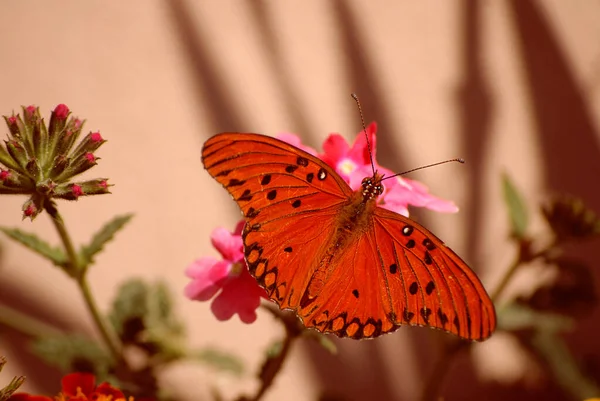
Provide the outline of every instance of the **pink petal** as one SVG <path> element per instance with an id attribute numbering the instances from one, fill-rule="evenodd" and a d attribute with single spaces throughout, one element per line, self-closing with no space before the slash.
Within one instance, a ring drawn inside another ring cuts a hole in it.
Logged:
<path id="1" fill-rule="evenodd" d="M 240 275 L 234 279 L 232 278 L 223 289 L 223 291 L 216 297 L 211 306 L 211 309 L 216 318 L 221 321 L 230 319 L 234 314 L 238 314 L 241 320 L 245 323 L 253 323 L 256 319 L 256 310 L 259 306 L 261 297 L 266 297 L 265 291 L 259 286 L 254 278 L 248 272 L 245 268 Z"/>
<path id="2" fill-rule="evenodd" d="M 452 213 L 459 210 L 454 203 L 434 196 L 428 193 L 426 186 L 419 182 L 399 177 L 390 180 L 394 183 L 388 187 L 388 191 L 384 195 L 384 201 L 386 204 L 403 205 L 410 205 L 418 207 L 424 207 L 435 211 Z"/>
<path id="3" fill-rule="evenodd" d="M 361 165 L 370 165 L 371 161 L 369 151 L 369 147 L 367 143 L 364 130 L 361 130 L 357 135 L 353 144 L 347 156 L 358 164 Z M 375 122 L 373 122 L 366 127 L 366 132 L 369 139 L 369 143 L 373 159 L 375 162 L 376 156 L 376 136 L 377 126 Z"/>
<path id="4" fill-rule="evenodd" d="M 243 219 L 237 223 L 236 227 L 233 232 L 233 235 L 236 236 L 241 236 L 243 229 L 245 225 L 245 220 Z"/>
<path id="5" fill-rule="evenodd" d="M 225 260 L 232 262 L 240 261 L 243 257 L 243 244 L 241 236 L 232 234 L 226 229 L 222 227 L 215 228 L 211 235 L 211 241 L 213 245 L 219 252 Z"/>
<path id="6" fill-rule="evenodd" d="M 341 159 L 345 157 L 349 151 L 349 146 L 345 139 L 341 135 L 333 133 L 329 135 L 323 144 L 323 149 L 324 153 L 319 155 L 319 158 L 325 162 L 332 167 L 336 168 Z"/>
<path id="7" fill-rule="evenodd" d="M 204 301 L 208 300 L 213 297 L 220 288 L 225 284 L 231 269 L 231 263 L 224 261 L 217 261 L 212 258 L 201 258 L 193 263 L 186 269 L 185 274 L 193 280 L 185 287 L 184 292 L 187 297 L 193 300 Z"/>
<path id="8" fill-rule="evenodd" d="M 280 133 L 276 135 L 276 138 L 287 143 L 296 147 L 314 156 L 318 155 L 317 154 L 316 150 L 308 146 L 302 144 L 300 139 L 297 135 L 290 133 Z"/>

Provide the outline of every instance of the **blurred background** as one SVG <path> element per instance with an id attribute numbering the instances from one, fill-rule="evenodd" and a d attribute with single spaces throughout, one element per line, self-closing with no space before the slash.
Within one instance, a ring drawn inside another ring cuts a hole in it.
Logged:
<path id="1" fill-rule="evenodd" d="M 184 268 L 197 257 L 217 254 L 210 244 L 210 232 L 219 225 L 232 229 L 241 216 L 226 192 L 204 171 L 199 157 L 203 141 L 221 131 L 298 134 L 306 144 L 318 148 L 329 133 L 338 132 L 351 141 L 360 130 L 360 119 L 350 92 L 359 94 L 367 122 L 378 122 L 378 161 L 390 170 L 401 171 L 449 158 L 463 157 L 468 163 L 431 168 L 410 175 L 426 184 L 434 195 L 454 200 L 461 210 L 453 216 L 424 211 L 415 215 L 471 265 L 490 291 L 498 285 L 517 251 L 509 239 L 509 223 L 502 197 L 501 174 L 509 174 L 532 210 L 531 234 L 544 233 L 544 223 L 536 208 L 555 193 L 580 196 L 590 208 L 600 212 L 600 134 L 600 2 L 585 0 L 336 1 L 75 1 L 0 1 L 0 115 L 20 111 L 20 105 L 38 105 L 47 122 L 54 106 L 65 102 L 76 116 L 87 119 L 84 132 L 99 130 L 108 142 L 96 153 L 102 160 L 87 177 L 110 177 L 113 194 L 59 204 L 68 228 L 83 243 L 112 216 L 132 212 L 136 216 L 98 258 L 89 278 L 100 306 L 107 310 L 119 283 L 134 276 L 167 281 L 193 346 L 217 346 L 240 356 L 249 370 L 241 380 L 194 364 L 180 364 L 163 372 L 161 384 L 181 399 L 208 399 L 215 386 L 228 398 L 257 388 L 255 373 L 271 340 L 282 337 L 284 329 L 264 311 L 253 325 L 244 325 L 236 318 L 218 323 L 206 303 L 192 302 L 183 297 Z M 266 400 L 415 400 L 437 363 L 445 334 L 412 326 L 372 341 L 336 341 L 340 353 L 332 355 L 312 342 L 298 342 Z M 451 362 L 442 390 L 447 400 L 574 399 L 513 336 L 501 331 Z M 27 312 L 63 329 L 97 336 L 77 289 L 65 274 L 24 248 L 1 237 L 0 302 Z M 11 328 L 0 326 L 0 353 L 9 359 L 2 383 L 11 375 L 26 374 L 26 391 L 55 394 L 61 373 L 44 365 L 29 351 L 27 340 Z M 600 311 L 588 304 L 579 312 L 574 329 L 562 336 L 582 371 L 593 382 L 600 383 Z M 33 223 L 21 220 L 22 196 L 0 197 L 0 225 L 23 228 L 58 244 L 58 236 L 44 213 Z M 548 276 L 546 268 L 533 265 L 517 273 L 498 305 L 520 296 L 529 297 Z M 565 249 L 590 266 L 597 289 L 600 241 L 593 240 Z"/>

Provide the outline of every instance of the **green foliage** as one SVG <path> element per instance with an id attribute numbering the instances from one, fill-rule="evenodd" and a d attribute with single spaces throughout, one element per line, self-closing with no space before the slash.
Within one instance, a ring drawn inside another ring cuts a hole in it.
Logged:
<path id="1" fill-rule="evenodd" d="M 337 355 L 338 351 L 335 342 L 328 336 L 320 333 L 313 330 L 304 330 L 303 336 L 308 338 L 316 342 L 326 350 L 333 355 Z"/>
<path id="2" fill-rule="evenodd" d="M 571 330 L 574 326 L 574 319 L 558 314 L 539 312 L 527 307 L 515 303 L 511 303 L 498 311 L 498 328 L 507 331 L 516 331 L 532 329 L 543 331 L 562 332 Z"/>
<path id="3" fill-rule="evenodd" d="M 115 329 L 124 343 L 134 345 L 146 351 L 148 355 L 163 362 L 170 362 L 185 357 L 186 353 L 184 346 L 184 326 L 174 314 L 171 297 L 165 284 L 161 282 L 150 285 L 138 279 L 132 279 L 122 285 L 113 304 L 109 317 Z"/>
<path id="4" fill-rule="evenodd" d="M 80 254 L 84 266 L 88 266 L 94 262 L 94 256 L 101 251 L 106 243 L 113 239 L 114 235 L 128 223 L 133 216 L 132 214 L 128 214 L 121 216 L 117 216 L 103 226 L 93 237 L 89 245 L 82 247 Z"/>
<path id="5" fill-rule="evenodd" d="M 57 247 L 53 247 L 45 241 L 34 234 L 25 232 L 18 229 L 14 229 L 4 227 L 0 227 L 0 231 L 4 232 L 9 237 L 27 247 L 43 257 L 49 260 L 54 264 L 60 267 L 64 267 L 67 259 L 63 251 Z"/>
<path id="6" fill-rule="evenodd" d="M 111 366 L 114 366 L 114 361 L 108 353 L 98 345 L 96 341 L 78 334 L 65 334 L 63 335 L 56 335 L 39 338 L 34 340 L 33 347 L 33 351 L 50 365 L 55 366 L 66 372 L 73 371 L 84 371 L 93 372 L 101 378 L 105 377 Z"/>
<path id="7" fill-rule="evenodd" d="M 213 348 L 206 348 L 204 349 L 190 352 L 189 357 L 193 360 L 200 362 L 216 370 L 230 373 L 236 376 L 241 376 L 244 372 L 244 365 L 238 357 L 226 352 Z"/>
<path id="8" fill-rule="evenodd" d="M 19 377 L 15 377 L 10 381 L 8 385 L 0 389 L 0 401 L 5 401 L 22 385 L 26 378 L 20 375 Z M 6 358 L 0 355 L 0 373 L 6 363 Z"/>
<path id="9" fill-rule="evenodd" d="M 504 199 L 509 215 L 511 230 L 511 235 L 519 239 L 525 238 L 529 221 L 527 208 L 522 196 L 517 189 L 510 178 L 507 174 L 503 174 L 502 179 L 502 183 Z"/>

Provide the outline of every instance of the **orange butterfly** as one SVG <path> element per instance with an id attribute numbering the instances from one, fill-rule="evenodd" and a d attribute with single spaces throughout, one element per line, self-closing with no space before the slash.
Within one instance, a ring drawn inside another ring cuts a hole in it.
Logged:
<path id="1" fill-rule="evenodd" d="M 259 134 L 241 133 L 221 133 L 205 141 L 202 153 L 203 164 L 210 174 L 228 190 L 243 212 L 246 222 L 243 233 L 244 255 L 250 272 L 280 308 L 294 310 L 306 327 L 354 339 L 371 338 L 393 331 L 403 324 L 427 326 L 444 330 L 469 340 L 484 340 L 492 334 L 496 325 L 494 305 L 477 277 L 464 261 L 427 229 L 406 217 L 378 206 L 375 201 L 383 192 L 382 175 L 376 172 L 363 180 L 361 189 L 355 191 L 328 165 L 317 157 L 280 140 Z"/>

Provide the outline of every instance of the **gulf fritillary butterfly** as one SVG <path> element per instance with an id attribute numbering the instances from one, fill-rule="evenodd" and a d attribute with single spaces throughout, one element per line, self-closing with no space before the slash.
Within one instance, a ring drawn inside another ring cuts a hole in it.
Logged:
<path id="1" fill-rule="evenodd" d="M 362 181 L 362 189 L 355 191 L 328 165 L 318 158 L 283 141 L 259 134 L 241 133 L 221 133 L 207 140 L 202 151 L 203 164 L 210 174 L 227 189 L 241 209 L 246 220 L 243 232 L 244 254 L 250 272 L 280 308 L 294 310 L 306 327 L 341 337 L 372 338 L 395 330 L 403 324 L 427 326 L 444 330 L 470 340 L 484 340 L 492 334 L 496 325 L 494 305 L 477 277 L 465 262 L 432 233 L 411 219 L 377 206 L 376 198 L 383 193 L 382 175 L 376 172 Z"/>

